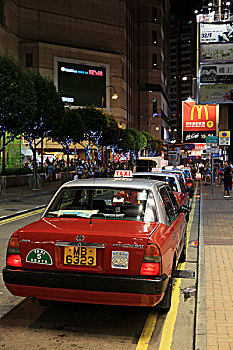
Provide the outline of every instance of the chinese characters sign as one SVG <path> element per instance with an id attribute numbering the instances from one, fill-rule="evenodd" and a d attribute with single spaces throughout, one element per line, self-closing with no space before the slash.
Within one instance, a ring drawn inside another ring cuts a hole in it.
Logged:
<path id="1" fill-rule="evenodd" d="M 184 101 L 182 104 L 182 110 L 183 124 L 182 122 L 183 130 L 183 143 L 205 143 L 205 138 L 208 136 L 217 136 L 218 127 L 219 105 L 196 105 L 196 102 L 188 102 Z"/>

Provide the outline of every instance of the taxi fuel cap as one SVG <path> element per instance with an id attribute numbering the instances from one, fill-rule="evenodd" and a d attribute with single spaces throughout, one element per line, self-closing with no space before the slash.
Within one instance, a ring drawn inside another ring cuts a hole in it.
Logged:
<path id="1" fill-rule="evenodd" d="M 125 178 L 133 177 L 133 174 L 131 170 L 116 170 L 114 174 L 114 177 L 117 178 L 117 177 L 120 178 L 124 177 Z"/>

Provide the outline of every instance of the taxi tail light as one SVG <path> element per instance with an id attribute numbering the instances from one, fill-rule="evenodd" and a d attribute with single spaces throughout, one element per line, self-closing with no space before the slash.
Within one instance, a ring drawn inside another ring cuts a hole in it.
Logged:
<path id="1" fill-rule="evenodd" d="M 191 187 L 194 185 L 192 183 L 188 183 L 188 186 Z"/>
<path id="2" fill-rule="evenodd" d="M 6 265 L 12 267 L 22 267 L 22 258 L 21 258 L 19 242 L 18 236 L 17 234 L 13 234 L 10 239 L 8 244 L 6 261 Z"/>
<path id="3" fill-rule="evenodd" d="M 154 244 L 147 244 L 144 255 L 142 265 L 140 271 L 140 275 L 154 276 L 156 275 L 157 276 L 161 275 L 161 256 L 159 248 Z"/>

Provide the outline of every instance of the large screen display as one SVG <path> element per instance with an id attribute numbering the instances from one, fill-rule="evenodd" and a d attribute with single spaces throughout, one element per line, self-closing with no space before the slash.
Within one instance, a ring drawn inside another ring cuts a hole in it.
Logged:
<path id="1" fill-rule="evenodd" d="M 57 67 L 58 73 L 58 91 L 62 94 L 62 98 L 63 102 L 75 106 L 79 106 L 94 105 L 101 108 L 106 108 L 106 68 L 98 65 L 93 65 L 79 64 L 67 62 L 59 62 Z"/>

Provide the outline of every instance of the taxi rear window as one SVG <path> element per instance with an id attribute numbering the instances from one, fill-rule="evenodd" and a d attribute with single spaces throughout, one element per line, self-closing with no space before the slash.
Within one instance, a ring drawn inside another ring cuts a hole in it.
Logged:
<path id="1" fill-rule="evenodd" d="M 166 182 L 171 188 L 174 191 L 178 192 L 177 184 L 176 183 L 175 178 L 168 175 L 155 175 L 157 174 L 149 175 L 139 175 L 135 174 L 134 177 L 135 178 L 142 178 L 155 180 L 162 181 Z"/>
<path id="2" fill-rule="evenodd" d="M 155 205 L 151 205 L 151 201 L 154 201 L 151 191 L 147 190 L 138 190 L 127 188 L 128 189 L 114 188 L 98 188 L 68 187 L 62 189 L 52 203 L 45 213 L 45 217 L 63 217 L 82 218 L 91 219 L 89 218 L 103 219 L 136 221 L 157 222 L 157 215 Z"/>

